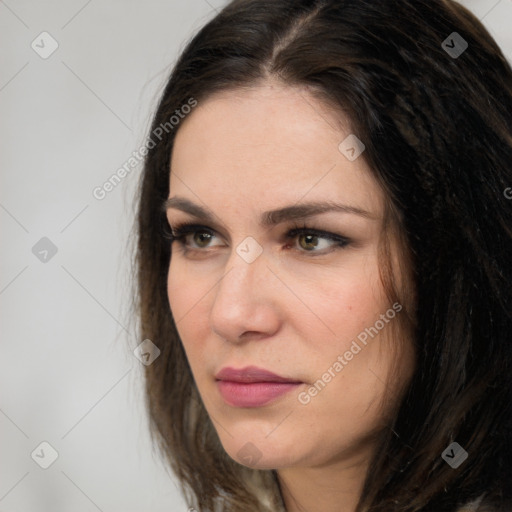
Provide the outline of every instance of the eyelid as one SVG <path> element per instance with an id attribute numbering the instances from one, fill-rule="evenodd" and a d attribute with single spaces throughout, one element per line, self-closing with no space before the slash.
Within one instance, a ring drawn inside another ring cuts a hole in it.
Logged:
<path id="1" fill-rule="evenodd" d="M 219 238 L 219 234 L 213 229 L 203 225 L 185 223 L 177 225 L 175 229 L 178 231 L 178 236 L 173 237 L 178 241 L 180 241 L 184 238 L 197 232 L 201 232 L 209 234 L 210 236 Z M 213 246 L 209 246 L 205 248 L 187 247 L 187 249 L 193 251 L 195 250 L 204 252 L 213 247 L 219 247 L 219 245 L 215 245 Z M 184 242 L 182 245 L 185 246 Z"/>
<path id="2" fill-rule="evenodd" d="M 188 220 L 178 221 L 170 221 L 167 217 L 167 223 L 166 221 L 165 226 L 169 238 L 173 238 L 173 230 L 178 231 L 185 231 L 189 232 L 196 231 L 203 231 L 207 232 L 224 240 L 227 238 L 223 235 L 216 229 L 205 224 L 201 224 L 201 221 Z M 230 240 L 229 235 L 227 237 L 228 242 Z"/>
<path id="3" fill-rule="evenodd" d="M 286 240 L 294 239 L 303 234 L 311 234 L 319 238 L 327 240 L 332 243 L 331 247 L 326 249 L 315 251 L 317 250 L 310 251 L 297 249 L 298 252 L 313 255 L 324 255 L 334 250 L 343 248 L 350 244 L 351 240 L 344 236 L 317 228 L 311 227 L 303 223 L 300 225 L 296 223 L 288 227 L 284 236 Z M 184 249 L 188 251 L 207 252 L 210 247 L 219 247 L 217 246 L 209 246 L 204 248 L 188 247 L 183 240 L 187 236 L 196 232 L 202 232 L 207 233 L 212 236 L 218 236 L 216 230 L 204 225 L 186 221 L 184 222 L 176 222 L 173 229 L 172 225 L 168 224 L 171 228 L 171 233 L 169 237 L 171 242 L 178 241 Z"/>

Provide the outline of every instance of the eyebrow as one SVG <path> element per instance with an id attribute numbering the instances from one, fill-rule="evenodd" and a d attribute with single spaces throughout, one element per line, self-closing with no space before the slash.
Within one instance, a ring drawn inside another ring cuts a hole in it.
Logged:
<path id="1" fill-rule="evenodd" d="M 333 211 L 348 214 L 355 214 L 373 220 L 377 220 L 374 215 L 360 208 L 328 201 L 312 202 L 287 206 L 262 213 L 260 220 L 260 224 L 264 227 L 269 227 L 286 221 L 302 219 L 326 212 Z M 163 205 L 164 212 L 171 208 L 180 210 L 189 214 L 197 218 L 211 223 L 215 222 L 214 218 L 216 215 L 210 210 L 193 202 L 186 198 L 178 196 L 175 196 L 166 200 Z"/>

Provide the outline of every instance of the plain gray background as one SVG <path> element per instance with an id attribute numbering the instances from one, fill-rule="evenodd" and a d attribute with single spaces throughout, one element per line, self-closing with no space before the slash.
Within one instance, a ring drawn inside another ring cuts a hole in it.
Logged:
<path id="1" fill-rule="evenodd" d="M 132 352 L 142 340 L 135 339 L 127 310 L 130 299 L 128 240 L 134 217 L 133 195 L 141 170 L 137 165 L 102 201 L 93 197 L 93 188 L 100 186 L 143 145 L 152 113 L 172 64 L 188 39 L 225 4 L 225 0 L 147 0 L 56 0 L 48 1 L 0 0 L 0 68 L 1 169 L 0 210 L 2 257 L 0 280 L 1 347 L 0 376 L 0 512 L 84 512 L 187 511 L 188 506 L 180 496 L 173 476 L 168 473 L 150 445 L 142 399 L 142 365 Z M 512 0 L 469 0 L 463 2 L 481 19 L 508 57 L 512 59 Z M 59 456 L 46 470 L 39 465 L 51 461 L 51 450 L 40 442 L 49 442 Z"/>

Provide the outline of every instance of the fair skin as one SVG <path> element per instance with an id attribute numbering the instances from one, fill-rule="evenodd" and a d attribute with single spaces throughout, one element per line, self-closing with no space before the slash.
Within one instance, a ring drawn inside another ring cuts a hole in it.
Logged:
<path id="1" fill-rule="evenodd" d="M 172 206 L 167 213 L 170 226 L 190 221 L 210 229 L 213 235 L 200 229 L 184 238 L 188 252 L 177 241 L 173 242 L 168 278 L 169 303 L 198 389 L 226 452 L 236 461 L 257 469 L 277 469 L 288 511 L 354 512 L 374 447 L 372 434 L 383 427 L 385 411 L 380 405 L 386 391 L 396 393 L 412 375 L 413 355 L 408 343 L 399 355 L 400 376 L 390 373 L 397 354 L 389 348 L 397 341 L 388 335 L 391 319 L 351 360 L 344 356 L 354 339 L 392 307 L 380 281 L 377 250 L 385 199 L 362 157 L 350 162 L 337 147 L 352 132 L 336 123 L 333 112 L 303 89 L 285 87 L 273 81 L 248 89 L 219 93 L 198 104 L 178 128 L 171 163 L 169 198 L 182 197 L 214 213 L 213 224 Z M 260 407 L 238 407 L 225 402 L 214 376 L 222 367 L 242 368 L 250 364 L 301 382 L 295 389 Z M 295 222 L 287 220 L 267 227 L 260 224 L 261 213 L 287 206 L 327 200 L 366 211 L 364 215 L 331 210 L 297 221 L 298 225 L 340 235 L 351 240 L 344 248 L 326 238 L 303 234 L 285 238 Z M 250 235 L 259 245 L 241 246 L 257 257 L 249 263 L 236 249 Z M 257 450 L 252 462 L 242 461 L 239 452 L 249 441 Z M 331 368 L 331 379 L 320 392 L 308 391 Z M 341 354 L 344 368 L 336 373 L 332 369 Z"/>

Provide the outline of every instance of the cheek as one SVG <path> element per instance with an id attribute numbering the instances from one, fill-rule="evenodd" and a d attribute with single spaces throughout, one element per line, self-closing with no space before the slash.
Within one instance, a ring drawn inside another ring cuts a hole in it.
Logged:
<path id="1" fill-rule="evenodd" d="M 169 269 L 167 281 L 167 292 L 170 309 L 174 319 L 178 333 L 188 356 L 195 358 L 192 353 L 195 350 L 201 352 L 200 340 L 208 339 L 208 333 L 203 330 L 207 328 L 207 324 L 196 321 L 200 318 L 204 319 L 208 318 L 209 300 L 209 295 L 212 291 L 213 282 L 206 276 L 202 278 L 195 273 L 188 272 L 179 262 L 171 263 Z M 196 340 L 192 344 L 188 340 Z"/>
<path id="2" fill-rule="evenodd" d="M 170 309 L 179 335 L 182 340 L 190 339 L 191 334 L 187 326 L 191 324 L 188 321 L 194 313 L 193 304 L 198 301 L 194 301 L 194 297 L 197 293 L 195 285 L 185 276 L 183 272 L 179 272 L 175 265 L 171 264 L 169 270 L 167 282 L 167 291 Z M 185 350 L 188 348 L 184 345 Z"/>
<path id="3" fill-rule="evenodd" d="M 167 292 L 170 306 L 175 322 L 182 324 L 185 322 L 180 320 L 195 315 L 202 304 L 206 295 L 211 287 L 207 278 L 202 278 L 198 276 L 197 272 L 192 272 L 177 259 L 175 261 L 171 259 L 167 280 Z"/>
<path id="4" fill-rule="evenodd" d="M 171 262 L 169 266 L 168 274 L 167 279 L 167 294 L 170 308 L 173 315 L 174 321 L 177 323 L 180 317 L 180 306 L 183 302 L 182 297 L 184 290 L 183 283 L 182 283 L 178 273 L 176 273 L 176 266 Z"/>
<path id="5" fill-rule="evenodd" d="M 377 261 L 372 258 L 362 264 L 354 265 L 337 272 L 335 276 L 323 276 L 321 287 L 317 286 L 316 291 L 308 301 L 313 304 L 313 311 L 318 312 L 318 316 L 334 331 L 337 341 L 342 343 L 351 339 L 360 332 L 375 323 L 380 314 L 384 313 L 390 306 L 389 302 L 385 295 L 380 278 Z"/>

